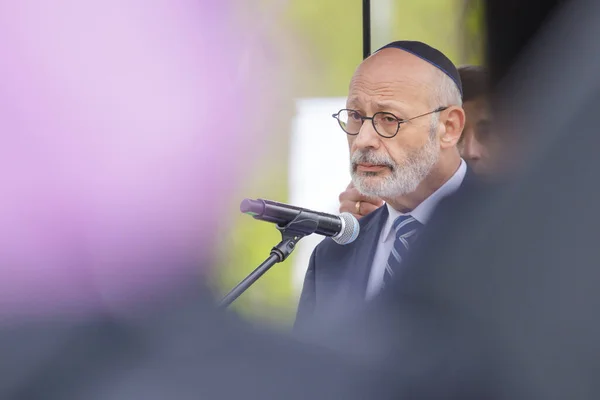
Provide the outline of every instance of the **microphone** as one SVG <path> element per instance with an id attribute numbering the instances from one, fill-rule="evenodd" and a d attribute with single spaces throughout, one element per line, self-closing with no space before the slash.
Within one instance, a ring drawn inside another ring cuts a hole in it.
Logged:
<path id="1" fill-rule="evenodd" d="M 278 226 L 283 227 L 295 220 L 301 214 L 302 222 L 308 222 L 312 225 L 306 228 L 305 234 L 310 234 L 315 233 L 330 237 L 338 244 L 343 245 L 353 242 L 358 236 L 360 229 L 357 219 L 351 214 L 346 212 L 342 213 L 338 216 L 309 210 L 298 207 L 272 201 L 260 199 L 255 200 L 249 199 L 244 199 L 240 205 L 241 212 L 251 215 L 256 219 L 277 224 Z"/>

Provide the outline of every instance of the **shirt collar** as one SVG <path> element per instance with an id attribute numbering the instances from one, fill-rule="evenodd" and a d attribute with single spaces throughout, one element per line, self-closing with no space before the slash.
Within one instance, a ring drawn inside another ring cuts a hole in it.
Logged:
<path id="1" fill-rule="evenodd" d="M 462 158 L 460 165 L 454 175 L 432 194 L 422 202 L 413 210 L 409 214 L 423 225 L 427 223 L 438 203 L 445 197 L 455 192 L 461 185 L 465 177 L 467 168 L 465 161 Z M 386 242 L 393 238 L 392 231 L 393 222 L 400 216 L 406 215 L 392 208 L 389 204 L 385 204 L 388 210 L 388 218 L 384 226 L 381 237 L 381 241 Z"/>

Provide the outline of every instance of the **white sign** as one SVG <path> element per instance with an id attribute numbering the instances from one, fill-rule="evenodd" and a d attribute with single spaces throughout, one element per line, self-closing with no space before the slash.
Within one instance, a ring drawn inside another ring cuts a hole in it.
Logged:
<path id="1" fill-rule="evenodd" d="M 332 115 L 345 107 L 346 98 L 308 98 L 296 100 L 296 116 L 293 122 L 289 163 L 289 203 L 296 206 L 333 214 L 339 214 L 339 205 L 338 196 L 350 182 L 349 161 L 349 153 L 346 134 L 342 130 Z M 302 239 L 293 254 L 293 282 L 295 290 L 300 291 L 311 254 L 314 248 L 324 237 L 317 235 L 312 235 Z"/>

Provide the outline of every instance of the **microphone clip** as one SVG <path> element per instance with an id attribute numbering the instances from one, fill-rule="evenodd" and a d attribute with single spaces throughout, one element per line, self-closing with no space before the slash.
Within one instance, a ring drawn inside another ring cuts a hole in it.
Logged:
<path id="1" fill-rule="evenodd" d="M 307 211 L 302 211 L 291 221 L 285 225 L 277 225 L 277 229 L 281 231 L 282 236 L 289 235 L 297 235 L 301 237 L 309 235 L 315 233 L 318 227 L 318 222 L 314 218 L 306 217 Z"/>
<path id="2" fill-rule="evenodd" d="M 318 226 L 318 222 L 312 218 L 308 218 L 305 211 L 301 211 L 294 219 L 285 225 L 275 225 L 280 232 L 283 239 L 271 249 L 270 256 L 249 275 L 235 287 L 223 298 L 219 304 L 219 308 L 226 308 L 245 291 L 261 276 L 277 263 L 283 262 L 293 251 L 298 243 L 302 238 L 315 232 Z"/>

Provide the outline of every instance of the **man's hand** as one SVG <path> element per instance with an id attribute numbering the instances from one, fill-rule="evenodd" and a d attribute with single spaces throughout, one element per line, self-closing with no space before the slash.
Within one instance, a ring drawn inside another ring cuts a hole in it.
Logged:
<path id="1" fill-rule="evenodd" d="M 354 186 L 351 181 L 346 190 L 339 195 L 340 206 L 339 211 L 342 212 L 348 212 L 354 215 L 358 219 L 374 211 L 385 203 L 382 200 L 378 198 L 367 197 L 361 194 Z"/>

